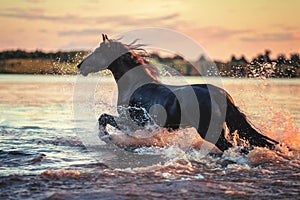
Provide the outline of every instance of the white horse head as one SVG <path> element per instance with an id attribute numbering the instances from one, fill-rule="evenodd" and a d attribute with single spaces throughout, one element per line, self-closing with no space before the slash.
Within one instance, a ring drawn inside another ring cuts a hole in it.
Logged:
<path id="1" fill-rule="evenodd" d="M 107 69 L 108 66 L 115 60 L 130 50 L 129 46 L 115 40 L 109 39 L 108 38 L 106 34 L 102 34 L 103 41 L 98 48 L 97 48 L 89 55 L 79 63 L 77 67 L 78 67 L 79 73 L 85 76 L 86 76 L 90 73 L 93 73 Z"/>

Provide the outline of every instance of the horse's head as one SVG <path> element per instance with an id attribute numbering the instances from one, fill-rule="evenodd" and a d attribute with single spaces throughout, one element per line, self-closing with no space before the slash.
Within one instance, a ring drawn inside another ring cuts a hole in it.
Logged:
<path id="1" fill-rule="evenodd" d="M 89 73 L 93 73 L 104 70 L 115 60 L 121 56 L 129 51 L 129 47 L 115 40 L 109 39 L 108 39 L 107 35 L 103 34 L 102 33 L 102 37 L 103 41 L 98 48 L 97 48 L 89 55 L 79 63 L 77 67 L 78 67 L 79 73 L 85 76 L 89 74 Z"/>

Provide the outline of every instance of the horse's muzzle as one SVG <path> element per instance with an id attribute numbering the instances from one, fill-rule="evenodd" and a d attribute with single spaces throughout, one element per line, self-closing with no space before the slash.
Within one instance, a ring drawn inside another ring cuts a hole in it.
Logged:
<path id="1" fill-rule="evenodd" d="M 77 66 L 78 70 L 78 74 L 80 74 L 84 76 L 87 76 L 89 74 L 85 72 L 84 72 L 81 67 L 81 66 L 83 62 L 82 60 Z"/>
<path id="2" fill-rule="evenodd" d="M 83 62 L 83 59 L 77 66 L 77 67 L 79 70 Z"/>

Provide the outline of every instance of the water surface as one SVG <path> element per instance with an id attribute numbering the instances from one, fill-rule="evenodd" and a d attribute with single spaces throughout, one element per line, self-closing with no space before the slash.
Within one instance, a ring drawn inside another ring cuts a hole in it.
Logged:
<path id="1" fill-rule="evenodd" d="M 88 120 L 83 113 L 81 119 L 74 115 L 74 95 L 77 78 L 72 76 L 5 75 L 0 76 L 0 199 L 27 199 L 31 198 L 70 199 L 146 199 L 167 198 L 224 199 L 259 198 L 263 199 L 278 198 L 294 199 L 299 198 L 300 184 L 300 130 L 300 83 L 299 79 L 275 79 L 271 80 L 245 79 L 222 79 L 225 88 L 233 97 L 238 105 L 252 121 L 254 125 L 267 135 L 289 146 L 293 150 L 288 150 L 285 145 L 272 151 L 261 148 L 256 148 L 247 155 L 240 155 L 238 147 L 228 150 L 220 157 L 204 155 L 196 151 L 186 152 L 178 148 L 172 147 L 161 150 L 163 155 L 157 158 L 157 162 L 145 164 L 147 159 L 152 159 L 156 155 L 144 155 L 142 150 L 138 153 L 143 157 L 131 157 L 132 153 L 125 155 L 123 160 L 114 166 L 110 160 L 109 150 L 102 149 L 102 154 L 84 145 L 81 138 L 92 133 L 93 128 L 87 129 L 78 125 L 82 121 Z M 109 78 L 102 78 L 100 85 L 96 76 L 86 84 L 97 83 L 91 107 L 95 108 L 95 115 L 88 119 L 89 123 L 96 124 L 97 116 L 103 112 L 115 112 L 113 105 L 116 99 L 116 90 L 114 82 Z M 186 80 L 191 83 L 197 83 L 199 79 L 187 76 Z M 127 160 L 127 167 L 119 164 Z M 75 97 L 76 102 L 80 102 L 79 95 Z M 90 97 L 82 96 L 82 100 Z M 141 166 L 136 163 L 143 162 Z M 82 113 L 87 109 L 82 108 Z"/>

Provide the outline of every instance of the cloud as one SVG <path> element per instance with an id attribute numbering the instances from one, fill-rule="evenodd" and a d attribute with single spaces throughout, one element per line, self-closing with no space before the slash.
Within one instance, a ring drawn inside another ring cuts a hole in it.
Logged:
<path id="1" fill-rule="evenodd" d="M 47 33 L 50 32 L 46 29 L 39 29 L 38 32 L 43 33 Z"/>
<path id="2" fill-rule="evenodd" d="M 82 49 L 92 49 L 90 48 L 95 46 L 95 44 L 91 41 L 74 41 L 70 42 L 66 44 L 59 47 L 59 49 L 67 50 Z"/>
<path id="3" fill-rule="evenodd" d="M 123 15 L 113 16 L 107 16 L 95 19 L 96 21 L 95 25 L 96 24 L 101 24 L 102 27 L 112 27 L 110 28 L 104 28 L 98 29 L 100 28 L 92 29 L 89 28 L 80 30 L 76 29 L 57 32 L 59 36 L 82 36 L 93 35 L 97 35 L 101 33 L 111 33 L 119 30 L 125 27 L 130 27 L 143 26 L 147 25 L 148 27 L 151 23 L 155 24 L 159 22 L 163 23 L 167 21 L 171 20 L 177 17 L 179 15 L 177 14 L 172 14 L 164 16 L 152 18 L 138 17 L 132 17 Z"/>
<path id="4" fill-rule="evenodd" d="M 42 1 L 40 0 L 26 0 L 26 2 L 31 3 L 35 3 L 33 4 L 37 3 L 40 3 Z"/>
<path id="5" fill-rule="evenodd" d="M 16 18 L 32 20 L 42 20 L 59 21 L 70 21 L 75 19 L 78 18 L 74 15 L 56 16 L 46 15 L 42 13 L 38 13 L 33 11 L 27 11 L 23 12 L 20 12 L 16 13 L 12 12 L 8 12 L 0 13 L 0 16 L 5 17 L 12 18 Z"/>
<path id="6" fill-rule="evenodd" d="M 0 16 L 4 17 L 13 18 L 25 19 L 30 20 L 42 20 L 56 22 L 66 23 L 87 24 L 100 24 L 98 23 L 114 26 L 114 25 L 119 26 L 140 26 L 138 25 L 148 26 L 152 24 L 154 25 L 158 23 L 162 23 L 173 20 L 179 16 L 178 12 L 167 15 L 156 17 L 144 17 L 141 15 L 137 15 L 133 16 L 125 15 L 101 16 L 90 16 L 84 17 L 77 15 L 70 14 L 66 15 L 52 15 L 46 14 L 42 8 L 26 9 L 21 8 L 17 7 L 12 9 L 4 10 L 0 10 Z"/>
<path id="7" fill-rule="evenodd" d="M 186 24 L 187 25 L 181 26 L 177 26 L 176 29 L 191 36 L 193 38 L 200 40 L 200 41 L 205 40 L 213 41 L 218 42 L 226 40 L 224 39 L 229 39 L 229 38 L 238 36 L 253 32 L 252 30 L 240 29 L 231 29 L 222 27 L 212 26 L 202 27 L 196 28 Z"/>
<path id="8" fill-rule="evenodd" d="M 251 31 L 251 30 L 232 29 L 227 29 L 222 27 L 203 27 L 205 28 L 200 28 L 198 31 L 203 34 L 206 35 L 207 35 L 213 38 L 218 38 L 222 39 L 223 38 L 227 38 L 236 35 L 252 32 Z"/>
<path id="9" fill-rule="evenodd" d="M 74 30 L 64 31 L 58 32 L 58 35 L 62 36 L 79 35 L 84 35 L 82 34 L 86 35 L 95 34 L 96 32 L 100 32 L 99 31 L 98 29 L 86 29 L 84 30 L 79 30 L 81 31 Z"/>
<path id="10" fill-rule="evenodd" d="M 241 40 L 243 41 L 250 42 L 254 42 L 271 41 L 278 41 L 276 42 L 283 41 L 298 40 L 300 39 L 299 34 L 300 36 L 300 33 L 270 33 L 266 34 L 263 34 L 255 36 L 249 37 L 242 37 Z"/>
<path id="11" fill-rule="evenodd" d="M 84 35 L 82 36 L 93 35 L 100 35 L 102 33 L 110 33 L 111 31 L 112 30 L 104 29 L 83 29 L 81 30 L 71 30 L 58 32 L 58 35 L 61 36 L 80 36 Z"/>
<path id="12" fill-rule="evenodd" d="M 165 22 L 175 20 L 179 15 L 178 13 L 174 13 L 164 16 L 154 17 L 132 16 L 124 15 L 108 16 L 104 16 L 100 18 L 97 19 L 97 23 L 106 23 L 113 24 L 121 26 L 148 26 L 152 24 L 154 25 Z"/>
<path id="13" fill-rule="evenodd" d="M 270 26 L 273 30 L 275 28 L 282 31 L 295 31 L 299 30 L 299 26 L 291 25 L 284 24 L 280 23 L 272 23 L 274 24 L 270 24 Z"/>

